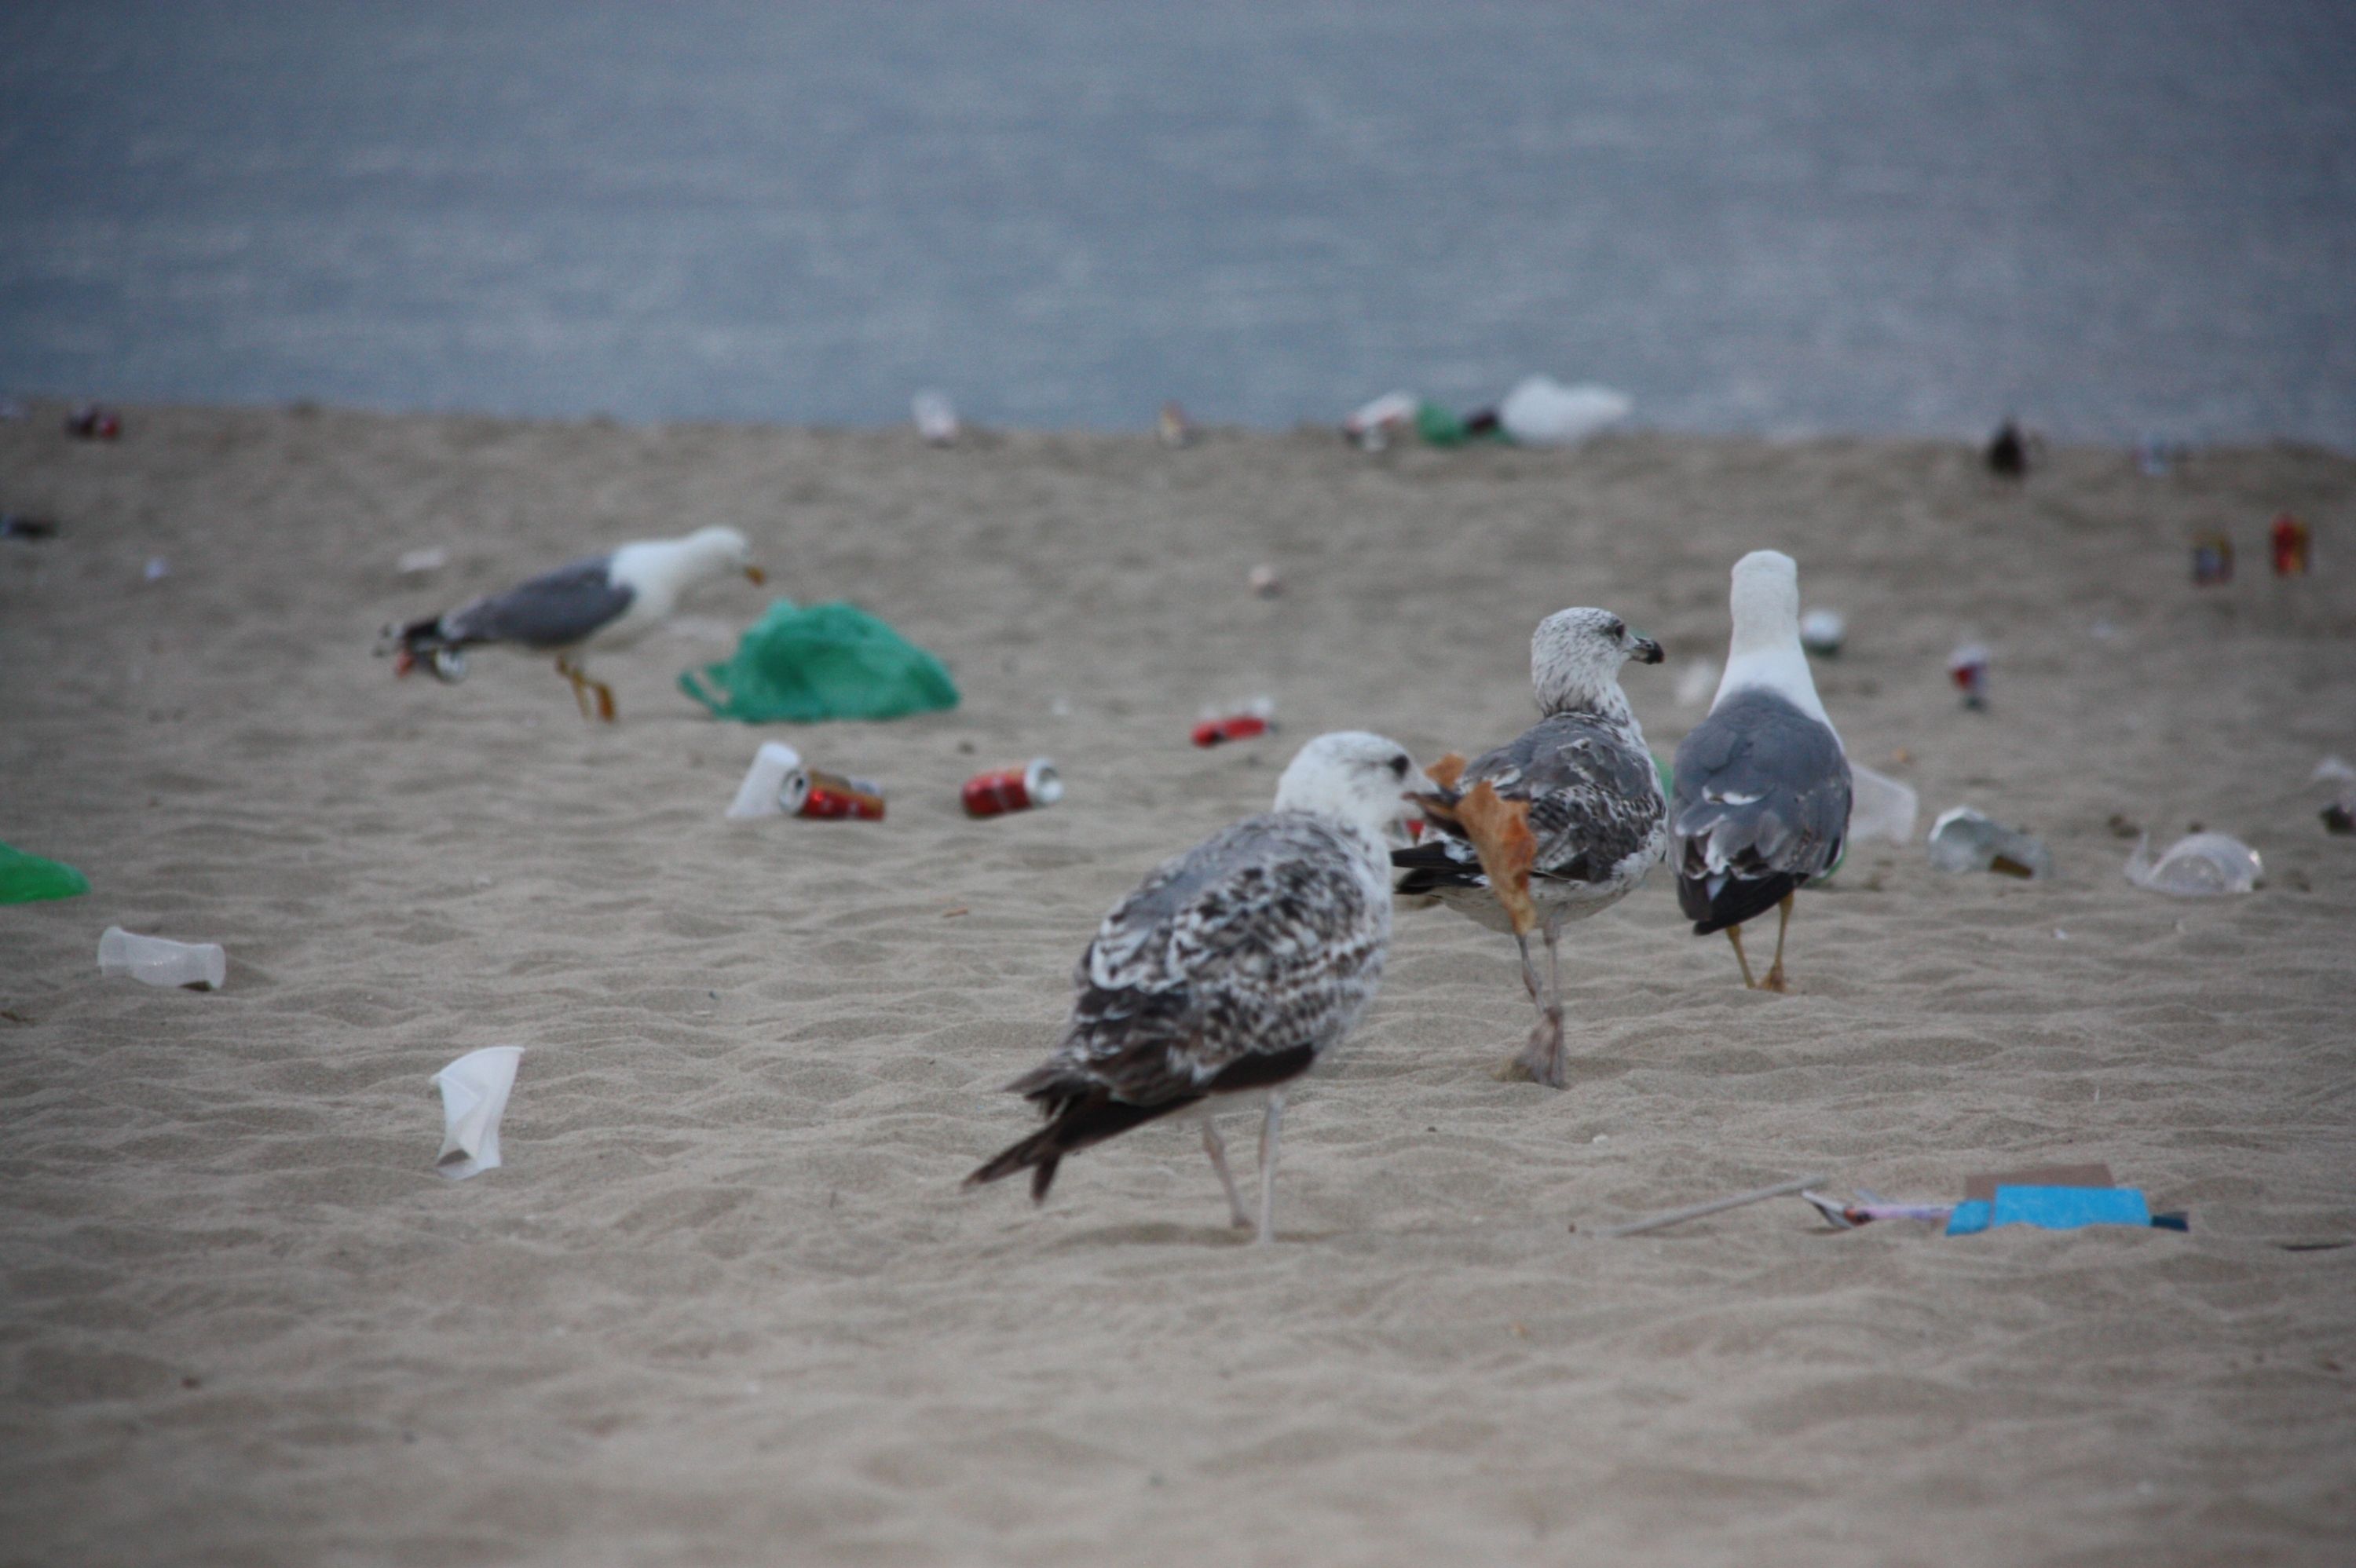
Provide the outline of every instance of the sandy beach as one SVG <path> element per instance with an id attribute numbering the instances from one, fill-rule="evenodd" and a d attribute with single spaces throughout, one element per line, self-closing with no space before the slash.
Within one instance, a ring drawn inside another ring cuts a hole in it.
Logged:
<path id="1" fill-rule="evenodd" d="M 0 429 L 0 508 L 58 518 L 57 539 L 0 541 L 0 839 L 81 868 L 91 895 L 0 912 L 0 1563 L 2348 1563 L 2356 1530 L 2356 840 L 2324 833 L 2318 759 L 2356 755 L 2356 460 L 2304 446 L 2204 451 L 2157 478 L 2118 451 L 2064 448 L 2010 485 L 1959 443 L 1617 435 L 1573 451 L 1352 452 L 1328 432 L 1151 437 L 980 432 L 954 451 L 879 432 L 131 407 L 120 442 L 72 443 L 46 402 Z M 1665 872 L 1565 942 L 1572 1083 L 1560 1093 L 1491 1076 L 1529 1027 L 1510 942 L 1441 911 L 1401 910 L 1383 996 L 1357 1035 L 1291 1102 L 1274 1248 L 1237 1236 L 1191 1129 L 1148 1128 L 1071 1160 L 1046 1207 L 958 1179 L 1032 1123 L 1001 1086 L 1054 1042 L 1075 960 L 1102 911 L 1159 859 L 1265 805 L 1292 747 L 1328 728 L 1378 729 L 1425 758 L 1498 742 L 1527 722 L 1529 628 L 1562 605 L 1602 604 L 1663 642 L 1668 662 L 1624 683 L 1662 755 L 1700 716 L 1677 677 L 1724 653 L 1728 566 L 1767 545 L 1798 558 L 1804 602 L 1847 614 L 1848 647 L 1815 674 L 1851 755 L 1921 792 L 1916 843 L 1861 845 L 1793 921 L 1788 997 L 1744 991 L 1725 942 L 1690 936 Z M 592 664 L 619 697 L 619 724 L 585 724 L 546 661 L 480 654 L 462 685 L 394 679 L 375 630 L 624 540 L 712 524 L 744 530 L 784 596 L 857 601 L 948 661 L 964 705 L 902 722 L 758 730 L 709 720 L 672 683 L 728 649 L 768 594 L 716 585 L 639 648 Z M 1953 1200 L 1970 1172 L 2097 1159 L 2190 1228 L 1945 1236 L 1903 1221 L 1840 1233 L 1789 1199 L 1622 1241 L 1595 1232 L 1630 1216 L 1809 1173 L 1893 1199 Z M 888 790 L 884 824 L 723 820 L 738 777 L 765 737 Z M 460 1184 L 438 1177 L 437 1068 L 491 1044 L 524 1047 L 500 1169 Z M 2196 822 L 2257 848 L 2267 880 L 2247 898 L 2182 901 L 2130 887 L 2118 818 L 2170 839 Z M 2051 883 L 1934 871 L 1919 842 L 1933 813 L 1965 803 L 2037 833 L 2059 867 Z M 100 977 L 93 953 L 106 925 L 227 947 L 228 985 L 209 996 Z M 1045 754 L 1070 785 L 1055 808 L 975 823 L 956 804 L 968 773 Z M 1280 733 L 1206 752 L 1186 742 L 1199 711 L 1269 693 Z M 2286 508 L 2317 526 L 2318 575 L 2271 580 L 2261 533 Z M 1989 710 L 1963 709 L 1944 663 L 1969 637 L 1994 650 Z M 2237 581 L 2193 587 L 2190 539 L 2222 525 L 2242 549 Z M 448 565 L 405 578 L 402 553 L 441 546 Z"/>

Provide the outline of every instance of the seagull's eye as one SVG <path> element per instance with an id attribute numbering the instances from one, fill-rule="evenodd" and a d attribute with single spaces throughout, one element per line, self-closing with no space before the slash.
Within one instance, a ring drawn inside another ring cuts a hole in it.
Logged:
<path id="1" fill-rule="evenodd" d="M 1390 760 L 1389 766 L 1396 778 L 1403 781 L 1408 774 L 1410 764 L 1410 759 L 1404 755 L 1398 755 Z"/>
<path id="2" fill-rule="evenodd" d="M 1608 630 L 1608 635 L 1615 640 L 1623 637 L 1626 630 L 1624 623 L 1615 619 L 1609 624 Z"/>

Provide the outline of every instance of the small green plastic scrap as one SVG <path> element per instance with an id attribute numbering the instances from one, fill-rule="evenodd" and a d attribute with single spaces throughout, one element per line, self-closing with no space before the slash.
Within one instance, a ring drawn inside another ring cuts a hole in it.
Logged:
<path id="1" fill-rule="evenodd" d="M 83 895 L 91 891 L 87 878 L 73 867 L 21 851 L 0 842 L 0 905 L 63 899 Z"/>

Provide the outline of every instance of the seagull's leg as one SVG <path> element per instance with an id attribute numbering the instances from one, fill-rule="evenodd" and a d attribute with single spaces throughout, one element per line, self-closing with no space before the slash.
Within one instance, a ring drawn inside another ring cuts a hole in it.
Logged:
<path id="1" fill-rule="evenodd" d="M 1744 983 L 1747 988 L 1758 988 L 1748 965 L 1747 957 L 1744 954 L 1740 934 L 1740 924 L 1723 928 L 1735 951 L 1741 971 Z"/>
<path id="2" fill-rule="evenodd" d="M 585 688 L 585 677 L 568 655 L 558 655 L 555 668 L 565 677 L 572 687 L 581 716 L 585 720 L 591 717 L 589 700 Z"/>
<path id="3" fill-rule="evenodd" d="M 1231 1208 L 1231 1223 L 1238 1229 L 1251 1228 L 1253 1222 L 1243 1205 L 1237 1184 L 1226 1161 L 1225 1145 L 1211 1118 L 1206 1115 L 1202 1119 L 1201 1125 L 1205 1149 L 1221 1181 Z"/>
<path id="4" fill-rule="evenodd" d="M 1538 1012 L 1538 1020 L 1534 1029 L 1530 1045 L 1501 1065 L 1493 1075 L 1501 1082 L 1525 1081 L 1533 1076 L 1527 1059 L 1545 1029 L 1545 998 L 1528 947 L 1526 933 L 1515 933 L 1515 939 L 1520 954 L 1522 976 L 1526 991 Z"/>
<path id="5" fill-rule="evenodd" d="M 1259 1153 L 1260 1167 L 1261 1205 L 1256 1244 L 1268 1244 L 1273 1241 L 1273 1200 L 1280 1122 L 1285 1101 L 1284 1092 L 1279 1090 L 1270 1093 L 1267 1101 Z"/>
<path id="6" fill-rule="evenodd" d="M 1786 929 L 1796 894 L 1786 894 L 1779 905 L 1779 924 L 1774 957 L 1768 974 L 1762 982 L 1762 988 L 1780 993 L 1785 992 L 1787 988 L 1783 964 L 1783 953 Z"/>
<path id="7" fill-rule="evenodd" d="M 1515 1076 L 1525 1076 L 1549 1087 L 1563 1088 L 1567 1065 L 1558 965 L 1558 917 L 1549 914 L 1542 933 L 1548 957 L 1548 986 L 1540 1008 L 1540 1018 L 1526 1046 L 1515 1061 Z"/>
<path id="8" fill-rule="evenodd" d="M 610 723 L 615 721 L 616 717 L 616 706 L 611 688 L 606 684 L 587 677 L 584 670 L 583 678 L 594 693 L 597 700 L 598 715 L 603 721 Z"/>

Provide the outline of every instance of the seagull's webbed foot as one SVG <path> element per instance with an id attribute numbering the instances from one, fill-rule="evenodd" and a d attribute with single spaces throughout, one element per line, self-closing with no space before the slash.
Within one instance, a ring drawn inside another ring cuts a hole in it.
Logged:
<path id="1" fill-rule="evenodd" d="M 1567 1084 L 1567 1053 L 1560 1005 L 1546 1007 L 1525 1048 L 1498 1072 L 1499 1080 L 1508 1082 L 1533 1082 L 1559 1090 Z"/>

